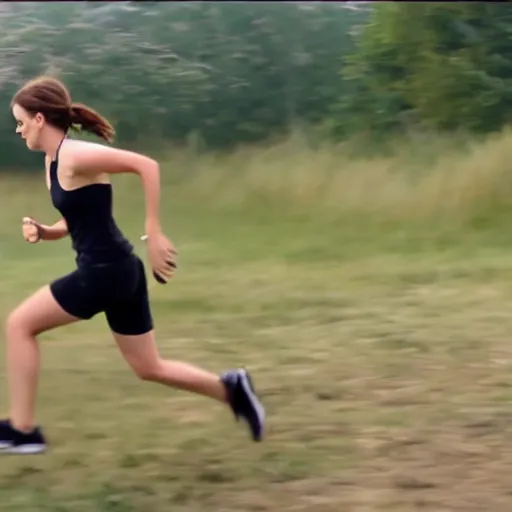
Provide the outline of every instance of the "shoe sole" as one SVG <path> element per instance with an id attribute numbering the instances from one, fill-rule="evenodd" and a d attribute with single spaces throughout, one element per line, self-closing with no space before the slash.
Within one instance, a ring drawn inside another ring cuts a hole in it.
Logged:
<path id="1" fill-rule="evenodd" d="M 253 436 L 255 441 L 261 441 L 263 437 L 266 415 L 265 410 L 262 405 L 257 396 L 250 376 L 246 370 L 239 370 L 238 373 L 240 380 L 241 385 L 249 400 L 253 409 L 255 410 L 260 426 L 260 432 L 258 436 Z"/>
<path id="2" fill-rule="evenodd" d="M 31 444 L 21 445 L 15 446 L 7 444 L 0 444 L 0 454 L 10 454 L 29 455 L 42 453 L 46 451 L 46 445 L 42 444 Z"/>

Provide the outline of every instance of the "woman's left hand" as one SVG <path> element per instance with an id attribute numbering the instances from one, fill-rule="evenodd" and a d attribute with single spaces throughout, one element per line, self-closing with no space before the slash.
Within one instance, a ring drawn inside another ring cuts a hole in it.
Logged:
<path id="1" fill-rule="evenodd" d="M 162 232 L 159 231 L 147 236 L 147 245 L 149 261 L 155 278 L 159 282 L 163 284 L 165 283 L 174 276 L 174 272 L 177 267 L 176 259 L 177 251 L 172 243 Z"/>

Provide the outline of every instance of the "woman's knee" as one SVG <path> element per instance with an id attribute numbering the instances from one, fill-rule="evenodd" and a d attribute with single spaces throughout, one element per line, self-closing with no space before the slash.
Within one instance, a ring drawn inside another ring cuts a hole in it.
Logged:
<path id="1" fill-rule="evenodd" d="M 7 339 L 16 338 L 22 336 L 34 336 L 39 334 L 30 321 L 30 319 L 24 312 L 23 308 L 18 307 L 9 314 L 6 321 L 5 328 Z"/>
<path id="2" fill-rule="evenodd" d="M 130 363 L 132 369 L 138 378 L 145 381 L 159 381 L 162 373 L 162 369 L 159 361 L 147 362 L 135 361 Z"/>
<path id="3" fill-rule="evenodd" d="M 7 337 L 28 336 L 35 336 L 56 327 L 75 322 L 80 319 L 72 316 L 63 310 L 61 306 L 57 303 L 52 294 L 50 289 L 47 285 L 39 290 L 23 302 L 9 314 L 5 326 Z"/>
<path id="4" fill-rule="evenodd" d="M 114 337 L 119 348 L 125 359 L 131 368 L 138 377 L 143 380 L 154 381 L 159 381 L 164 371 L 161 358 L 156 347 L 153 330 L 141 335 L 122 335 L 114 332 Z"/>

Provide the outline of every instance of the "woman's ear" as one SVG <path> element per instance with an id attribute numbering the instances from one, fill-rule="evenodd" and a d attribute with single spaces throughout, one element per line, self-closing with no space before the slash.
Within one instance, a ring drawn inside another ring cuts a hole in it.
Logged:
<path id="1" fill-rule="evenodd" d="M 38 112 L 34 117 L 35 120 L 37 124 L 41 125 L 44 123 L 45 119 L 44 115 L 43 114 Z"/>

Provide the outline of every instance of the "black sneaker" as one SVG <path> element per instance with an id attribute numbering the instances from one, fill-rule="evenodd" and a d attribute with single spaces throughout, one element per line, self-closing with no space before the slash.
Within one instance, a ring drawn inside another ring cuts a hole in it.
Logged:
<path id="1" fill-rule="evenodd" d="M 265 412 L 264 408 L 256 394 L 250 376 L 246 370 L 242 369 L 230 370 L 221 375 L 221 380 L 227 388 L 229 403 L 237 420 L 241 417 L 246 420 L 250 428 L 253 440 L 256 441 L 261 441 L 263 437 L 265 418 Z"/>
<path id="2" fill-rule="evenodd" d="M 13 428 L 9 420 L 0 420 L 0 454 L 6 453 L 15 454 L 35 454 L 44 452 L 46 449 L 46 442 L 41 430 L 37 427 L 29 433 L 23 433 Z"/>

